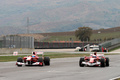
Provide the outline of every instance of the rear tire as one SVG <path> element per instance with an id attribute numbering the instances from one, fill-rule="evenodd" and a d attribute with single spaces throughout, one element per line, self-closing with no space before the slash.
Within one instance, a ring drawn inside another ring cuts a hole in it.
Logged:
<path id="1" fill-rule="evenodd" d="M 84 67 L 84 64 L 81 63 L 84 61 L 84 58 L 80 58 L 79 62 L 79 66 L 82 67 Z"/>
<path id="2" fill-rule="evenodd" d="M 17 60 L 17 62 L 19 62 L 23 63 L 23 60 L 20 56 Z M 17 64 L 18 67 L 22 67 L 22 65 L 19 65 Z"/>
<path id="3" fill-rule="evenodd" d="M 48 57 L 44 57 L 44 64 L 49 66 L 50 64 L 50 58 Z"/>
<path id="4" fill-rule="evenodd" d="M 105 59 L 103 58 L 100 59 L 101 65 L 101 67 L 105 67 Z"/>
<path id="5" fill-rule="evenodd" d="M 110 58 L 106 57 L 106 65 L 108 68 L 109 64 L 109 59 Z"/>

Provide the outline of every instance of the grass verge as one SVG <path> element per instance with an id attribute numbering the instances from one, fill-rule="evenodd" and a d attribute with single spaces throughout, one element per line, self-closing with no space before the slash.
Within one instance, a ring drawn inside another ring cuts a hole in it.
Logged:
<path id="1" fill-rule="evenodd" d="M 44 53 L 44 56 L 49 56 L 51 58 L 60 58 L 73 57 L 78 57 L 89 56 L 89 54 L 76 54 L 62 53 L 50 53 L 46 52 L 48 53 Z M 17 61 L 17 58 L 20 57 L 30 56 L 31 54 L 27 55 L 23 55 L 13 56 L 0 56 L 0 62 L 4 62 L 13 61 Z"/>
<path id="2" fill-rule="evenodd" d="M 110 52 L 115 50 L 120 49 L 120 46 L 119 46 L 115 48 L 108 51 Z"/>
<path id="3" fill-rule="evenodd" d="M 74 57 L 80 57 L 89 56 L 91 54 L 87 53 L 89 54 L 83 54 L 85 53 L 80 54 L 72 53 L 73 54 L 69 53 L 65 53 L 55 52 L 46 52 L 45 51 L 44 56 L 47 56 L 51 58 L 61 58 Z M 27 54 L 19 55 L 15 56 L 9 55 L 10 56 L 4 55 L 6 56 L 0 56 L 0 62 L 6 62 L 13 61 L 17 61 L 18 56 L 19 57 L 23 57 L 22 58 L 26 56 L 31 56 L 31 53 Z M 115 53 L 112 53 L 108 54 L 104 54 L 107 55 L 120 55 L 120 54 Z M 38 56 L 40 56 L 39 54 Z"/>
<path id="4" fill-rule="evenodd" d="M 116 79 L 114 80 L 120 80 L 120 78 Z"/>

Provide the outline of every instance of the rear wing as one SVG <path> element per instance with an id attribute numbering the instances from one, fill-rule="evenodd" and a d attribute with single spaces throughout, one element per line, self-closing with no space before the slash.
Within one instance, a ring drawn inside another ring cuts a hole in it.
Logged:
<path id="1" fill-rule="evenodd" d="M 97 54 L 97 56 L 104 56 L 104 54 Z M 90 56 L 93 56 L 95 54 L 90 54 Z"/>
<path id="2" fill-rule="evenodd" d="M 104 56 L 104 54 L 97 54 L 97 56 Z"/>

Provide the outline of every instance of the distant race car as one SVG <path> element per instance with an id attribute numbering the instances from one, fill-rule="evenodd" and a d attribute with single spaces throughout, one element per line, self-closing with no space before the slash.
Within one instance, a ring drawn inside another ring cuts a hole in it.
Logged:
<path id="1" fill-rule="evenodd" d="M 32 56 L 27 56 L 22 58 L 20 57 L 18 58 L 16 64 L 18 67 L 22 67 L 22 65 L 37 65 L 39 66 L 48 65 L 49 67 L 50 63 L 50 58 L 48 57 L 44 57 L 44 56 L 43 52 L 32 52 Z M 42 56 L 41 57 L 37 56 L 38 54 Z"/>
<path id="2" fill-rule="evenodd" d="M 109 66 L 109 58 L 108 57 L 104 57 L 104 54 L 99 54 L 93 55 L 95 54 L 90 54 L 90 56 L 88 57 L 80 58 L 79 63 L 80 68 L 81 67 L 88 66 L 101 66 L 102 67 Z"/>
<path id="3" fill-rule="evenodd" d="M 90 51 L 93 52 L 99 52 L 100 50 L 99 49 L 99 45 L 91 45 L 90 47 Z"/>

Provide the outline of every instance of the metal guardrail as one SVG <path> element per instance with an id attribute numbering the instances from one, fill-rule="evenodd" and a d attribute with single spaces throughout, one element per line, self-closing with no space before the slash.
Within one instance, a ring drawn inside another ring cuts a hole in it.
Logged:
<path id="1" fill-rule="evenodd" d="M 102 47 L 105 48 L 109 49 L 109 50 L 114 48 L 120 46 L 120 38 L 116 38 L 118 39 L 115 39 L 101 43 L 102 44 L 99 44 L 100 51 L 102 51 Z"/>

